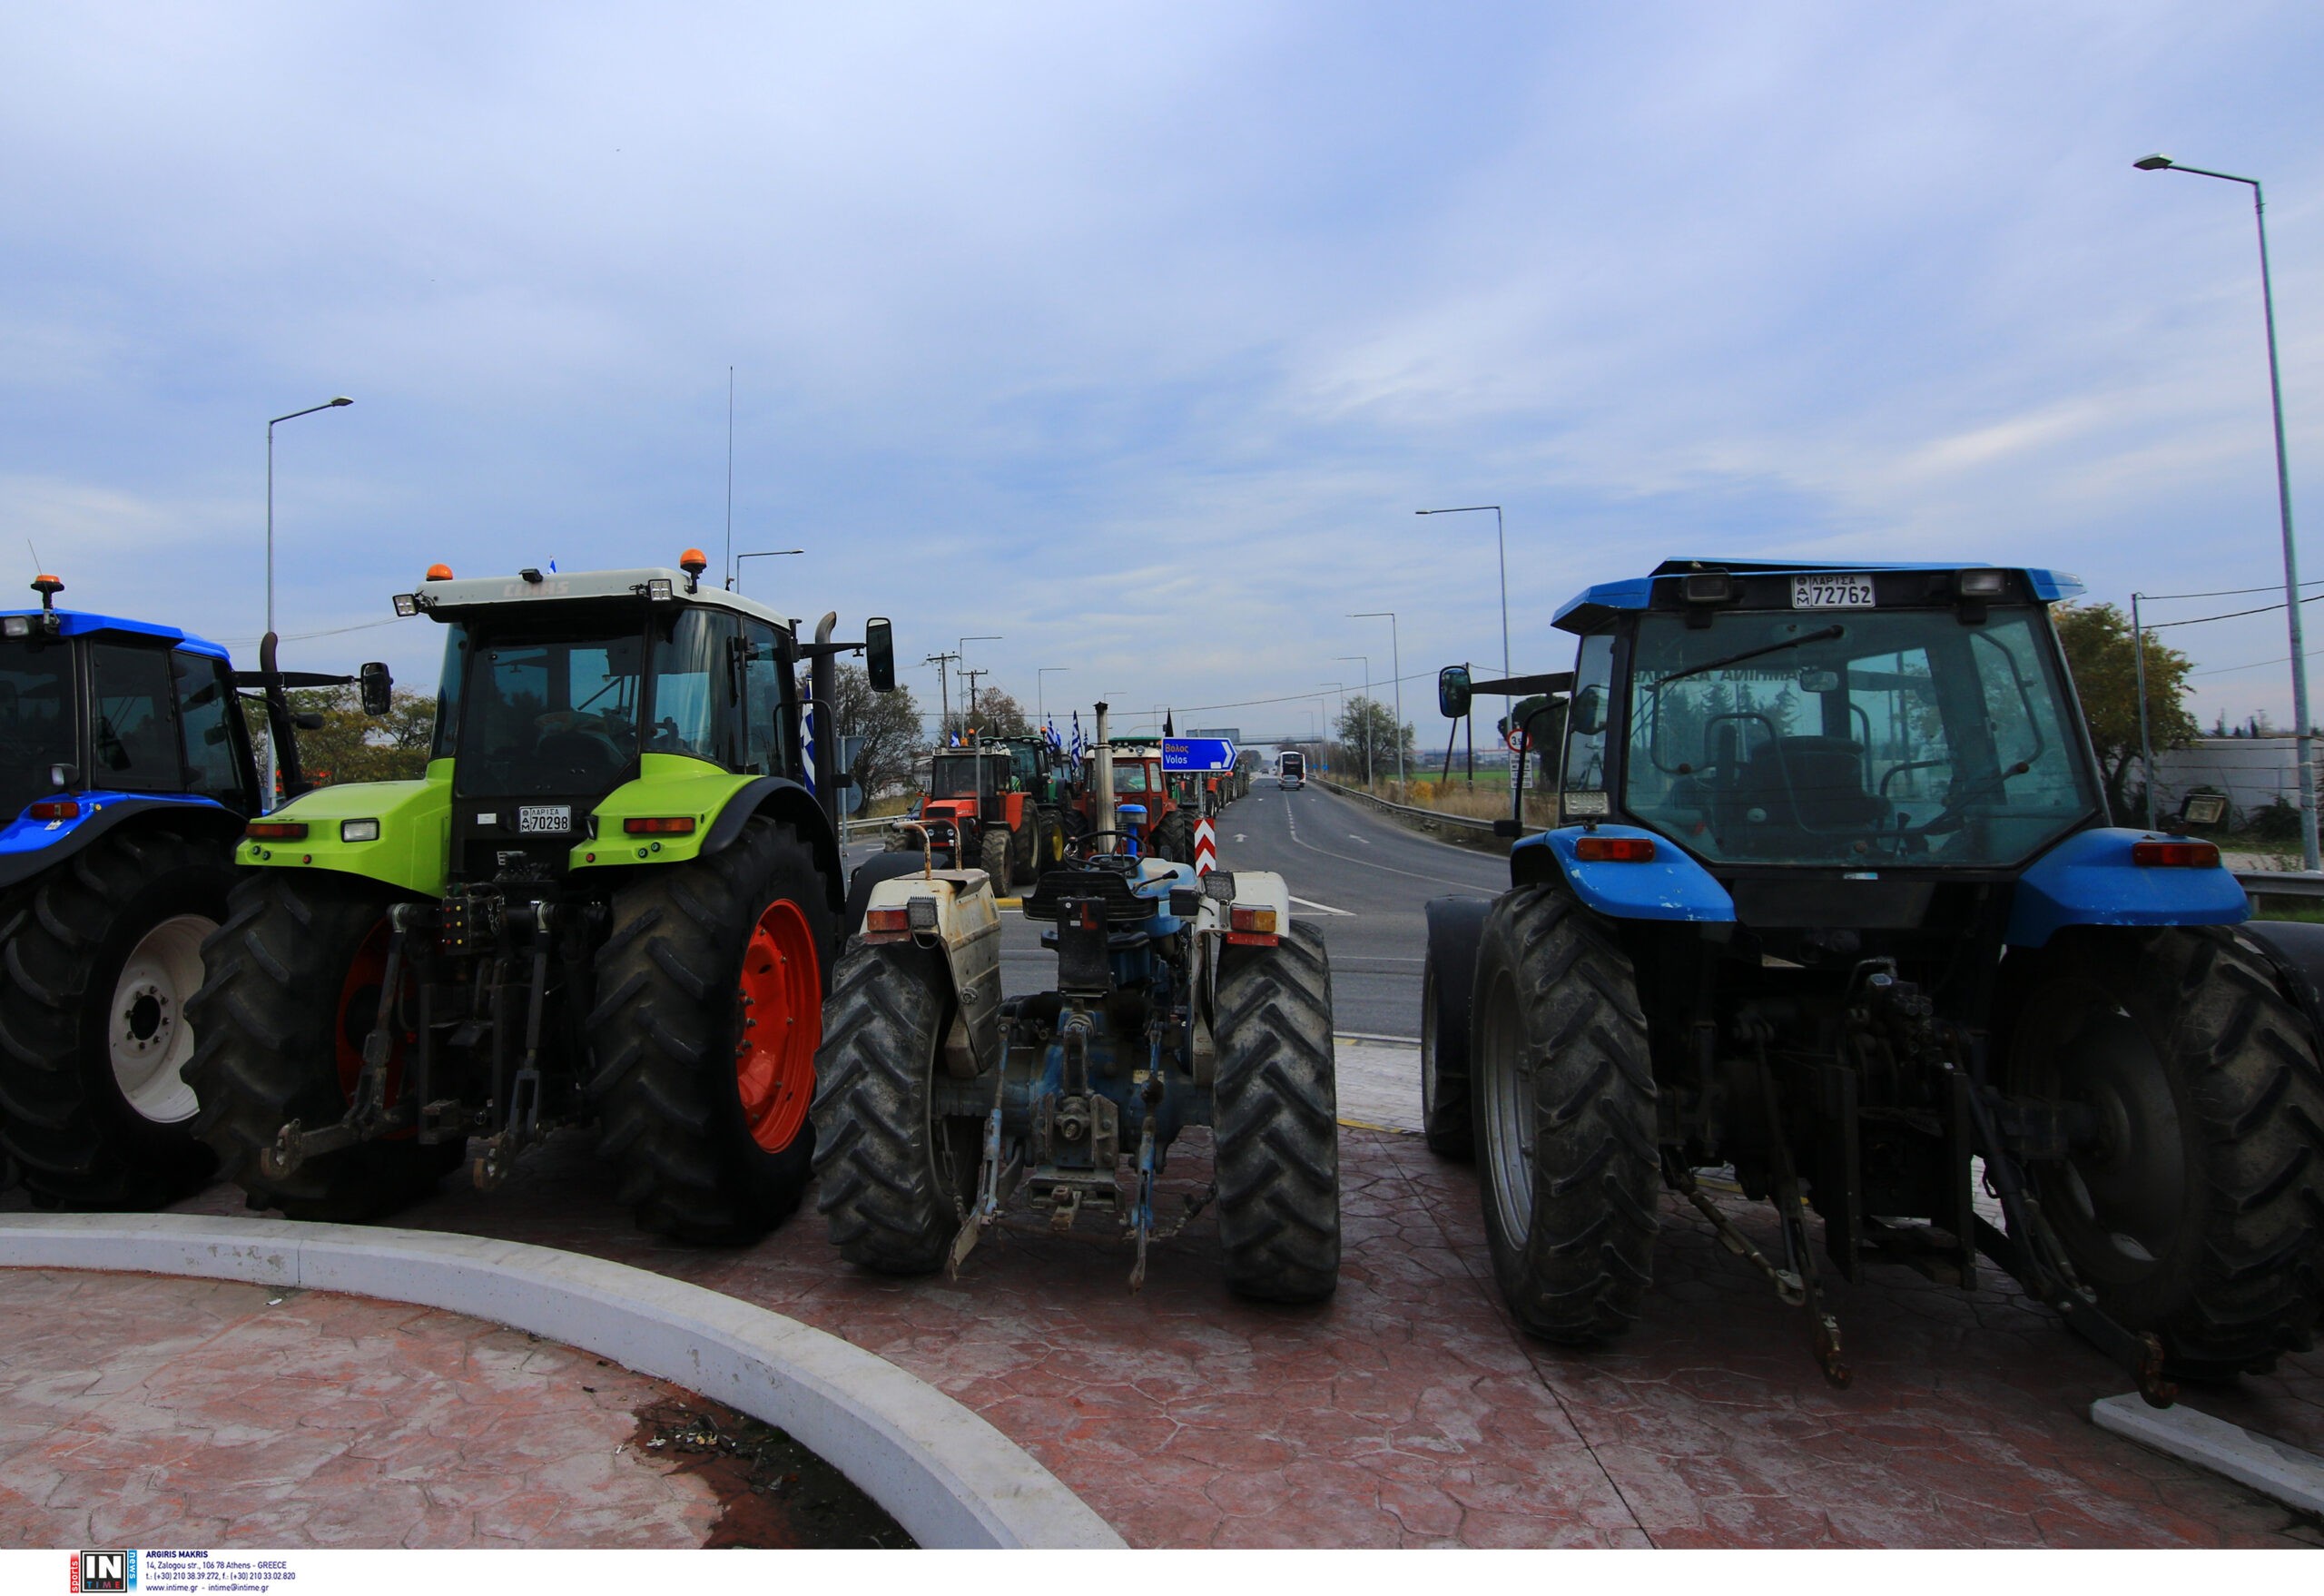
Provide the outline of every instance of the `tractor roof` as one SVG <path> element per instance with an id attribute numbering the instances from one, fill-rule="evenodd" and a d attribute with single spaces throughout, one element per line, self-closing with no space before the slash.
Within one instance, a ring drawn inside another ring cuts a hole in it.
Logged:
<path id="1" fill-rule="evenodd" d="M 231 663 L 226 647 L 173 627 L 124 618 L 60 609 L 54 612 L 61 623 L 59 635 L 70 637 L 111 632 L 162 639 L 176 648 Z M 37 608 L 0 611 L 5 615 L 41 614 Z"/>
<path id="2" fill-rule="evenodd" d="M 1742 574 L 1847 574 L 1867 572 L 1948 572 L 1964 569 L 1995 568 L 1982 562 L 1902 562 L 1795 563 L 1708 557 L 1665 560 L 1649 576 L 1595 585 L 1571 599 L 1555 613 L 1552 625 L 1570 632 L 1583 634 L 1597 630 L 1617 612 L 1644 610 L 1650 606 L 1654 579 L 1711 570 L 1726 570 Z M 2036 598 L 2045 604 L 2079 596 L 2085 589 L 2080 578 L 2071 574 L 2040 567 L 2000 567 L 2018 571 Z"/>
<path id="3" fill-rule="evenodd" d="M 684 571 L 665 567 L 642 567 L 615 570 L 543 573 L 540 582 L 527 582 L 522 576 L 424 580 L 415 590 L 421 611 L 444 621 L 476 611 L 507 605 L 555 603 L 565 600 L 644 597 L 652 583 L 664 583 L 674 602 L 724 609 L 788 629 L 789 619 L 766 606 L 725 590 L 705 586 L 688 592 L 689 578 Z"/>

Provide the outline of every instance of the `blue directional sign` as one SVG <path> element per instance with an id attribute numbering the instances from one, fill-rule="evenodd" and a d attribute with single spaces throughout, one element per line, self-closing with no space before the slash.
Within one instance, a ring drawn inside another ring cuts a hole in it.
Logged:
<path id="1" fill-rule="evenodd" d="M 1234 769 L 1236 754 L 1236 744 L 1230 740 L 1222 738 L 1165 738 L 1162 744 L 1164 770 L 1175 772 L 1221 772 Z"/>

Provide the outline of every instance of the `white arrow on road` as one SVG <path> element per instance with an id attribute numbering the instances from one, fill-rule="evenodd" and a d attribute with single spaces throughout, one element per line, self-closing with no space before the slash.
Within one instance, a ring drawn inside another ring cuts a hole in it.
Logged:
<path id="1" fill-rule="evenodd" d="M 1246 842 L 1248 839 L 1246 833 L 1236 833 L 1234 837 L 1234 841 L 1238 843 Z"/>

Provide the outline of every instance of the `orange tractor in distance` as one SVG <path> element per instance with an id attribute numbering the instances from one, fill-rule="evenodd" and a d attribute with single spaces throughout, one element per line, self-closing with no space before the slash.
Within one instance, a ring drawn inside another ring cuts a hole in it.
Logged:
<path id="1" fill-rule="evenodd" d="M 1111 828 L 1137 838 L 1137 852 L 1187 864 L 1194 859 L 1193 811 L 1182 805 L 1164 770 L 1159 739 L 1115 738 L 1111 744 L 1111 765 L 1117 815 L 1101 819 L 1091 812 L 1098 802 L 1095 762 L 1099 753 L 1095 748 L 1084 754 L 1082 782 L 1072 805 L 1089 832 Z"/>
<path id="2" fill-rule="evenodd" d="M 970 745 L 939 751 L 932 759 L 928 793 L 918 817 L 926 829 L 929 848 L 950 853 L 955 868 L 981 868 L 990 878 L 997 893 L 1032 881 L 1037 873 L 1047 825 L 1036 795 L 1022 789 L 1007 747 Z M 917 852 L 923 846 L 916 831 L 901 829 L 890 837 L 890 849 Z"/>

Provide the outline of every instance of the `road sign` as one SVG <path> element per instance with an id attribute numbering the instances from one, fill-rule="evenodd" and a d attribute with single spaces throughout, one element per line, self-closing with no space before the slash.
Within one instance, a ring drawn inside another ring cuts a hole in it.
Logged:
<path id="1" fill-rule="evenodd" d="M 1202 772 L 1231 770 L 1236 763 L 1236 744 L 1229 739 L 1188 737 L 1185 738 L 1165 738 L 1162 743 L 1164 770 L 1175 772 Z"/>
<path id="2" fill-rule="evenodd" d="M 1195 833 L 1195 855 L 1194 865 L 1199 876 L 1208 873 L 1216 868 L 1216 841 L 1215 821 L 1206 816 L 1197 822 Z"/>

